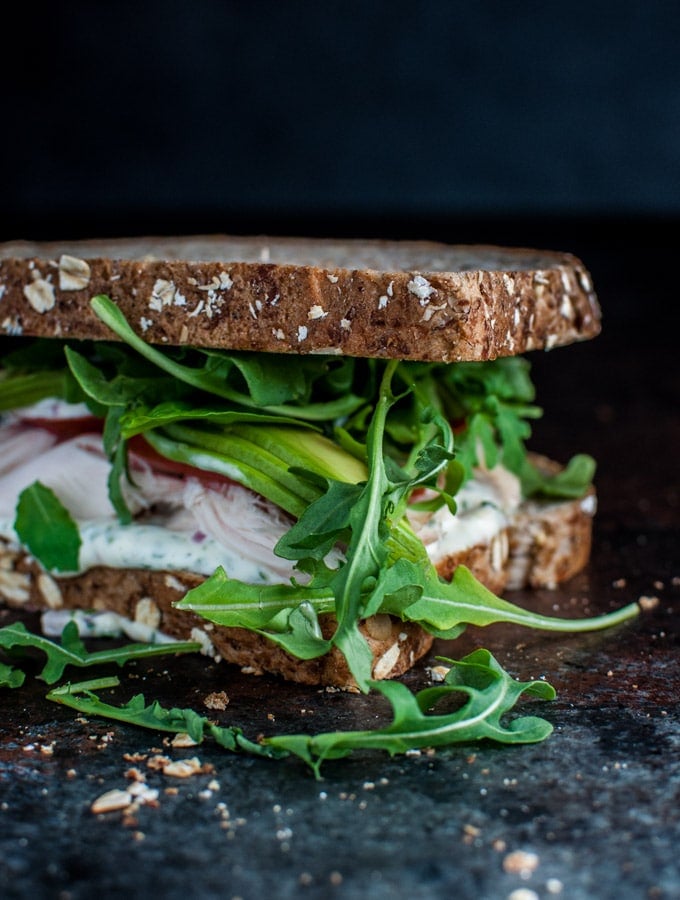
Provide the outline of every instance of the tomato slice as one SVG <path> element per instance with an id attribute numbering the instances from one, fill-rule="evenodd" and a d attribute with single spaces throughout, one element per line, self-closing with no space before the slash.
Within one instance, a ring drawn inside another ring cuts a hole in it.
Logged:
<path id="1" fill-rule="evenodd" d="M 43 429 L 54 435 L 59 442 L 68 440 L 81 434 L 90 433 L 101 433 L 103 428 L 103 420 L 93 415 L 87 416 L 55 418 L 27 417 L 22 419 L 22 423 L 28 427 L 34 427 Z"/>
<path id="2" fill-rule="evenodd" d="M 128 440 L 128 450 L 132 457 L 136 457 L 147 463 L 155 472 L 182 477 L 190 476 L 196 478 L 207 486 L 233 485 L 238 483 L 232 479 L 219 473 L 205 471 L 190 464 L 171 460 L 158 453 L 145 439 L 142 434 L 134 436 Z"/>

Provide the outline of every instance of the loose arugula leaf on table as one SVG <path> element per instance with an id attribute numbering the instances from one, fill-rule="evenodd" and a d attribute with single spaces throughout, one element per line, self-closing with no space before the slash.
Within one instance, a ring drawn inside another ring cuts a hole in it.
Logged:
<path id="1" fill-rule="evenodd" d="M 17 506 L 14 527 L 21 542 L 48 569 L 64 572 L 73 572 L 78 569 L 79 553 L 81 541 L 77 525 L 67 510 L 53 491 L 37 480 L 21 492 Z"/>
<path id="2" fill-rule="evenodd" d="M 392 722 L 387 726 L 373 730 L 268 736 L 256 743 L 245 738 L 240 728 L 232 726 L 220 726 L 190 709 L 165 709 L 156 702 L 147 705 L 143 695 L 137 695 L 124 705 L 115 706 L 100 699 L 96 692 L 119 685 L 117 678 L 110 678 L 64 685 L 49 691 L 48 699 L 61 703 L 89 716 L 101 716 L 157 731 L 186 732 L 199 744 L 209 736 L 225 749 L 274 758 L 296 755 L 312 768 L 317 778 L 321 778 L 321 766 L 325 760 L 343 757 L 356 750 L 381 750 L 393 755 L 420 748 L 440 748 L 487 739 L 504 744 L 532 743 L 544 740 L 553 731 L 550 723 L 538 716 L 520 716 L 506 723 L 502 721 L 524 694 L 549 701 L 555 697 L 554 689 L 544 681 L 519 682 L 513 679 L 486 650 L 477 650 L 459 661 L 444 659 L 451 666 L 443 685 L 426 688 L 414 695 L 400 682 L 372 682 L 372 686 L 386 697 L 392 708 Z M 435 711 L 442 701 L 465 698 L 463 705 L 448 711 Z"/>
<path id="3" fill-rule="evenodd" d="M 120 707 L 109 704 L 99 698 L 95 692 L 119 685 L 118 678 L 112 677 L 59 686 L 48 693 L 47 699 L 60 703 L 88 715 L 95 715 L 158 731 L 177 733 L 187 733 L 197 743 L 201 743 L 208 734 L 223 748 L 235 752 L 240 751 L 263 757 L 278 758 L 287 754 L 272 747 L 268 747 L 248 740 L 238 727 L 221 727 L 190 709 L 173 708 L 166 710 L 156 701 L 147 705 L 143 694 L 136 695 L 127 703 Z"/>
<path id="4" fill-rule="evenodd" d="M 389 726 L 373 730 L 324 733 L 315 736 L 301 735 L 276 736 L 264 739 L 267 746 L 294 753 L 310 765 L 318 778 L 323 760 L 342 758 L 357 749 L 381 749 L 392 755 L 420 748 L 440 747 L 487 738 L 500 743 L 514 744 L 538 742 L 547 738 L 552 731 L 552 725 L 544 719 L 532 716 L 515 718 L 506 726 L 501 721 L 524 693 L 546 700 L 554 699 L 556 691 L 545 681 L 520 682 L 513 679 L 486 650 L 477 650 L 459 661 L 444 659 L 451 667 L 443 685 L 427 688 L 413 695 L 403 683 L 392 681 L 372 682 L 371 686 L 383 694 L 392 705 L 393 721 Z M 468 696 L 464 705 L 452 712 L 438 713 L 428 712 L 443 700 L 460 694 Z"/>
<path id="5" fill-rule="evenodd" d="M 25 673 L 20 669 L 0 662 L 0 687 L 18 688 L 24 683 L 25 677 Z"/>
<path id="6" fill-rule="evenodd" d="M 77 625 L 73 622 L 68 622 L 63 631 L 60 644 L 28 631 L 23 623 L 20 622 L 0 628 L 0 648 L 10 649 L 18 647 L 29 648 L 42 651 L 48 659 L 38 677 L 49 684 L 54 684 L 61 678 L 67 666 L 86 667 L 114 663 L 120 666 L 131 660 L 149 658 L 165 655 L 200 651 L 200 644 L 193 642 L 180 642 L 157 644 L 143 644 L 135 643 L 120 647 L 93 652 L 87 652 L 79 636 Z"/>

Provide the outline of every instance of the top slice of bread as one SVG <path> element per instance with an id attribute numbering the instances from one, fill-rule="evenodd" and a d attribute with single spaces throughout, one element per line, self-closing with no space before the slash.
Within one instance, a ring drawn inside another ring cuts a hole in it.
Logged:
<path id="1" fill-rule="evenodd" d="M 88 302 L 95 294 L 108 294 L 119 306 L 133 328 L 150 343 L 286 353 L 321 353 L 448 362 L 485 360 L 564 345 L 596 336 L 600 329 L 600 312 L 588 271 L 574 255 L 550 251 L 424 242 L 215 236 L 157 237 L 59 243 L 12 242 L 0 245 L 0 334 L 85 339 L 110 339 L 115 336 L 93 314 Z"/>

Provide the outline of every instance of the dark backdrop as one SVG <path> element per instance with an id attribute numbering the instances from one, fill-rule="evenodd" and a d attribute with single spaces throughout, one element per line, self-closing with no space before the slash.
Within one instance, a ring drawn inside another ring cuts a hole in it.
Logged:
<path id="1" fill-rule="evenodd" d="M 50 237 L 183 230 L 366 232 L 403 235 L 433 231 L 476 239 L 530 235 L 536 223 L 664 221 L 680 216 L 680 16 L 676 2 L 464 2 L 330 2 L 145 0 L 113 3 L 61 2 L 46 9 L 29 3 L 16 9 L 17 24 L 3 28 L 4 81 L 0 141 L 3 182 L 0 192 L 2 237 Z"/>
<path id="2" fill-rule="evenodd" d="M 148 233 L 224 232 L 409 237 L 553 247 L 582 255 L 600 286 L 608 322 L 658 332 L 658 315 L 672 316 L 675 306 L 671 261 L 678 257 L 676 233 L 680 210 L 680 8 L 675 0 L 581 0 L 566 4 L 501 0 L 482 2 L 236 0 L 149 0 L 100 3 L 67 0 L 58 4 L 13 4 L 14 22 L 0 29 L 3 84 L 0 99 L 0 239 L 50 239 Z"/>

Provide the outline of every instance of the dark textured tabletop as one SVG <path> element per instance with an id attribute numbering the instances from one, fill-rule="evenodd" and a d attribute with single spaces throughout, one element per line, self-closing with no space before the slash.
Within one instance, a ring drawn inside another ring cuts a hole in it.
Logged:
<path id="1" fill-rule="evenodd" d="M 557 688 L 557 700 L 524 705 L 552 722 L 555 731 L 545 743 L 505 748 L 481 744 L 391 758 L 366 752 L 325 764 L 320 782 L 297 760 L 274 761 L 230 755 L 208 742 L 185 751 L 166 746 L 161 734 L 79 715 L 44 699 L 46 686 L 32 677 L 21 690 L 3 691 L 0 725 L 0 896 L 6 898 L 179 897 L 262 898 L 470 898 L 474 900 L 630 900 L 680 897 L 680 758 L 678 621 L 680 616 L 680 378 L 671 319 L 675 301 L 648 273 L 660 262 L 650 250 L 645 266 L 627 267 L 626 251 L 613 245 L 587 256 L 604 309 L 604 333 L 596 341 L 531 356 L 544 419 L 536 425 L 532 447 L 561 460 L 580 450 L 597 457 L 599 506 L 591 564 L 584 573 L 555 592 L 521 593 L 520 601 L 548 614 L 556 607 L 579 614 L 605 612 L 642 597 L 658 597 L 656 608 L 611 631 L 571 637 L 498 626 L 469 630 L 456 642 L 436 649 L 456 657 L 484 645 L 518 678 L 545 677 Z M 189 657 L 130 666 L 121 672 L 124 697 L 141 690 L 168 705 L 199 708 L 210 691 L 225 690 L 230 701 L 220 721 L 241 725 L 250 736 L 273 731 L 319 731 L 370 726 L 385 710 L 379 698 L 301 688 Z M 91 803 L 106 790 L 128 786 L 130 768 L 145 769 L 147 786 L 159 790 L 157 802 L 140 806 L 137 814 L 92 814 Z M 155 754 L 199 759 L 204 771 L 181 780 L 144 768 Z M 423 665 L 406 678 L 413 688 L 428 683 Z M 4 611 L 0 625 L 17 617 Z"/>

